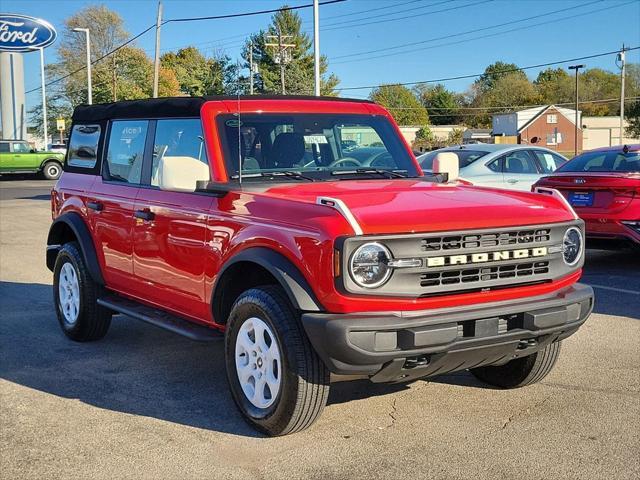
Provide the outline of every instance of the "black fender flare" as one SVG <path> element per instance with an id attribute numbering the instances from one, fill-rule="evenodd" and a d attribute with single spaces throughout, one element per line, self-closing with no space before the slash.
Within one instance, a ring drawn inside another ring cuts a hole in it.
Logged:
<path id="1" fill-rule="evenodd" d="M 239 262 L 255 263 L 265 269 L 276 279 L 287 295 L 293 306 L 298 310 L 310 312 L 314 311 L 319 312 L 324 310 L 306 279 L 295 265 L 283 255 L 266 247 L 250 247 L 234 256 L 224 264 L 220 270 L 212 292 L 212 300 L 217 297 L 217 291 L 220 286 L 220 280 L 228 269 Z"/>
<path id="2" fill-rule="evenodd" d="M 44 169 L 45 164 L 51 162 L 55 162 L 59 164 L 62 171 L 63 167 L 64 161 L 64 159 L 60 159 L 56 157 L 46 157 L 40 164 L 40 170 Z"/>
<path id="3" fill-rule="evenodd" d="M 72 212 L 68 212 L 58 217 L 52 224 L 49 230 L 47 241 L 47 248 L 46 261 L 48 269 L 53 271 L 57 254 L 63 243 L 63 233 L 67 227 L 72 231 L 80 247 L 85 264 L 93 280 L 100 285 L 105 285 L 104 279 L 101 271 L 92 237 L 86 224 L 82 217 L 78 213 Z"/>

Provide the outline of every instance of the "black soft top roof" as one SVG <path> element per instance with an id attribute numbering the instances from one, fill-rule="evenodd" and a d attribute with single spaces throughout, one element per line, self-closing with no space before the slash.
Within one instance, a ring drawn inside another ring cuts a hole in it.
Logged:
<path id="1" fill-rule="evenodd" d="M 249 96 L 242 95 L 239 97 L 233 96 L 183 97 L 170 97 L 150 99 L 120 101 L 111 103 L 88 105 L 84 104 L 76 107 L 73 114 L 73 122 L 94 122 L 111 119 L 134 118 L 191 117 L 198 117 L 203 104 L 208 101 L 236 100 L 288 100 L 339 101 L 365 103 L 373 103 L 367 100 L 332 97 L 300 96 L 268 95 L 257 95 Z"/>

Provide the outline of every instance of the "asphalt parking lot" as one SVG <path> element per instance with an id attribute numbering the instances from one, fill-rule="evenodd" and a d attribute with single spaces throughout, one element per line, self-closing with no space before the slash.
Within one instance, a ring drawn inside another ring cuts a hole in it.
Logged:
<path id="1" fill-rule="evenodd" d="M 67 340 L 58 328 L 52 305 L 51 274 L 44 264 L 44 248 L 50 217 L 48 191 L 53 183 L 39 180 L 1 178 L 0 183 L 0 478 L 301 478 L 336 479 L 359 478 L 492 478 L 513 479 L 586 478 L 627 479 L 640 477 L 640 257 L 632 252 L 589 251 L 583 281 L 596 287 L 596 312 L 578 333 L 564 342 L 562 356 L 554 371 L 539 384 L 524 389 L 507 391 L 493 390 L 475 381 L 467 372 L 404 385 L 374 385 L 362 380 L 335 384 L 323 415 L 311 429 L 296 435 L 272 439 L 259 436 L 240 419 L 227 390 L 221 344 L 198 344 L 124 317 L 116 317 L 104 341 L 80 345 Z"/>

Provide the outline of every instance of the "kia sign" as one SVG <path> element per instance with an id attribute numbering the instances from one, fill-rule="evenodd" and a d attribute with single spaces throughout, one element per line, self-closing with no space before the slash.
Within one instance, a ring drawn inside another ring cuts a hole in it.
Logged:
<path id="1" fill-rule="evenodd" d="M 0 51 L 17 52 L 28 52 L 38 48 L 43 48 L 48 46 L 54 42 L 57 36 L 56 31 L 51 24 L 41 19 L 17 14 L 0 14 Z"/>

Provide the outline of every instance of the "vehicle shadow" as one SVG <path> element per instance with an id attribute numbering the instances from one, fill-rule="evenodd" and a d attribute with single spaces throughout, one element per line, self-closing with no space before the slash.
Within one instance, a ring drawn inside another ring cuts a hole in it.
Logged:
<path id="1" fill-rule="evenodd" d="M 243 436 L 256 437 L 262 436 L 245 423 L 235 406 L 228 390 L 223 358 L 223 342 L 197 343 L 146 324 L 120 316 L 114 316 L 109 333 L 103 340 L 89 343 L 76 343 L 66 338 L 60 330 L 53 308 L 51 285 L 0 282 L 0 307 L 3 313 L 0 323 L 0 377 L 11 382 L 65 398 L 76 399 L 99 408 L 155 418 L 185 425 Z"/>
<path id="2" fill-rule="evenodd" d="M 51 201 L 51 194 L 39 194 L 41 195 L 36 195 L 24 197 L 18 197 L 15 199 L 20 200 L 34 200 L 47 201 Z"/>

